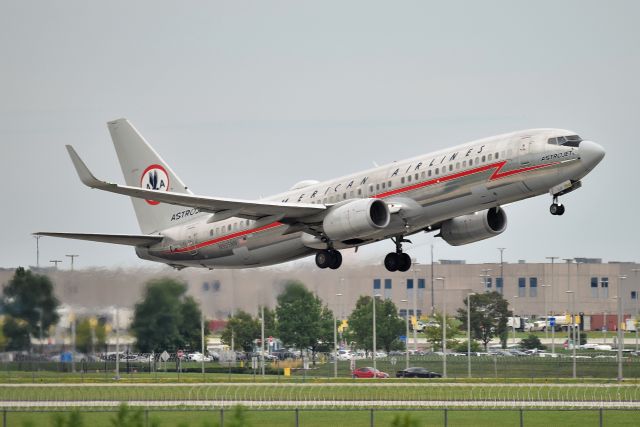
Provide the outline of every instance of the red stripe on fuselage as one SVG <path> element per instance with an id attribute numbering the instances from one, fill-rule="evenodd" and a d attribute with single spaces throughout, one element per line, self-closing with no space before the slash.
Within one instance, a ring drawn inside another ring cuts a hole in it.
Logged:
<path id="1" fill-rule="evenodd" d="M 506 160 L 501 162 L 491 164 L 449 175 L 444 176 L 408 186 L 389 191 L 373 196 L 373 198 L 384 198 L 406 192 L 422 188 L 468 176 L 475 174 L 485 172 L 495 168 L 495 170 L 489 179 L 490 181 L 533 170 L 551 166 L 557 164 L 557 162 L 517 169 L 500 173 L 501 169 L 506 165 L 507 161 Z"/>
<path id="2" fill-rule="evenodd" d="M 488 181 L 491 181 L 518 174 L 555 165 L 557 162 L 527 167 L 504 172 L 501 171 L 508 161 L 504 161 L 482 166 L 478 168 L 436 178 L 430 180 L 378 194 L 371 197 L 380 199 L 445 182 L 495 169 Z M 275 222 L 258 228 L 241 231 L 186 247 L 177 249 L 172 251 L 166 251 L 163 253 L 182 253 L 192 251 L 224 241 L 271 229 L 285 224 L 279 222 Z"/>
<path id="3" fill-rule="evenodd" d="M 224 236 L 214 239 L 205 241 L 194 245 L 181 248 L 171 251 L 165 251 L 165 253 L 180 253 L 187 252 L 199 249 L 203 247 L 215 244 L 226 240 L 230 240 L 235 238 L 244 236 L 249 234 L 263 231 L 283 225 L 285 225 L 279 222 L 275 222 L 258 228 L 241 231 Z"/>

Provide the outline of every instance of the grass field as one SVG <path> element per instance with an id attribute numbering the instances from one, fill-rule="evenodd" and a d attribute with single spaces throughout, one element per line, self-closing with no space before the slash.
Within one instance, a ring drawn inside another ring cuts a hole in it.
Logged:
<path id="1" fill-rule="evenodd" d="M 607 386 L 583 384 L 555 385 L 533 384 L 514 385 L 492 384 L 389 383 L 361 380 L 353 384 L 267 384 L 155 385 L 123 385 L 109 386 L 105 385 L 45 386 L 0 386 L 0 402 L 98 402 L 102 402 L 155 401 L 165 402 L 169 405 L 176 401 L 229 401 L 262 402 L 267 406 L 278 407 L 278 402 L 315 402 L 327 401 L 331 403 L 317 403 L 318 406 L 348 405 L 348 401 L 387 401 L 391 405 L 407 406 L 402 402 L 419 401 L 470 401 L 495 402 L 498 407 L 501 402 L 518 402 L 525 407 L 530 402 L 592 402 L 595 407 L 601 402 L 640 402 L 640 385 Z"/>
<path id="2" fill-rule="evenodd" d="M 472 377 L 484 381 L 508 381 L 512 379 L 533 381 L 544 381 L 571 378 L 572 374 L 573 360 L 565 353 L 563 357 L 554 358 L 528 357 L 471 357 Z M 115 368 L 114 364 L 95 363 L 82 365 L 78 364 L 76 373 L 72 373 L 69 364 L 15 362 L 0 364 L 0 383 L 29 382 L 37 383 L 52 382 L 113 382 Z M 215 363 L 209 363 L 205 365 L 207 371 L 204 375 L 200 374 L 200 365 L 196 363 L 184 363 L 182 369 L 191 373 L 177 373 L 174 366 L 166 372 L 161 370 L 149 372 L 150 364 L 128 364 L 122 363 L 120 367 L 121 381 L 166 382 L 254 381 L 254 376 L 248 368 L 231 367 L 231 370 L 239 370 L 245 374 L 230 373 L 228 368 Z M 605 358 L 576 358 L 576 367 L 577 377 L 581 379 L 615 379 L 617 375 L 617 361 L 611 353 L 600 353 Z M 270 364 L 270 380 L 283 381 L 307 381 L 313 378 L 330 379 L 334 377 L 334 363 L 319 362 L 311 365 L 309 370 L 293 369 L 291 378 L 283 377 L 283 363 Z M 447 361 L 447 374 L 450 379 L 462 379 L 467 377 L 467 364 L 468 360 L 466 356 L 448 356 Z M 436 372 L 442 372 L 442 357 L 434 355 L 411 357 L 410 366 L 421 366 Z M 624 357 L 623 362 L 624 377 L 630 381 L 640 379 L 640 357 Z M 405 367 L 404 357 L 378 359 L 377 364 L 378 369 L 387 372 L 393 377 L 396 371 Z M 338 376 L 345 381 L 350 381 L 350 362 L 341 360 L 338 364 Z M 356 360 L 356 367 L 371 366 L 372 360 Z M 595 352 L 579 352 L 578 356 L 595 356 Z M 255 380 L 260 381 L 260 375 L 256 375 Z"/>
<path id="3" fill-rule="evenodd" d="M 575 427 L 598 426 L 600 414 L 597 410 L 565 411 L 526 411 L 522 413 L 523 425 L 529 427 L 547 427 L 552 426 Z M 191 427 L 220 426 L 220 411 L 150 411 L 141 417 L 143 426 L 173 427 L 180 426 Z M 488 427 L 520 425 L 520 410 L 447 410 L 447 426 L 461 426 Z M 298 411 L 298 425 L 302 427 L 340 426 L 363 427 L 371 425 L 371 414 L 370 410 L 350 411 Z M 386 411 L 378 410 L 373 412 L 373 425 L 378 426 L 391 426 L 394 419 L 408 416 L 415 421 L 417 426 L 445 426 L 444 410 L 414 411 Z M 264 427 L 296 426 L 296 413 L 292 410 L 288 411 L 245 411 L 243 423 L 233 425 Z M 35 427 L 53 425 L 55 413 L 48 412 L 36 413 L 12 413 L 7 413 L 7 427 L 18 427 L 31 425 Z M 632 411 L 617 411 L 603 411 L 603 425 L 619 427 L 638 426 L 637 412 Z M 85 426 L 98 427 L 114 427 L 115 412 L 82 412 L 81 417 Z M 231 425 L 232 417 L 230 412 L 225 414 L 225 425 Z"/>

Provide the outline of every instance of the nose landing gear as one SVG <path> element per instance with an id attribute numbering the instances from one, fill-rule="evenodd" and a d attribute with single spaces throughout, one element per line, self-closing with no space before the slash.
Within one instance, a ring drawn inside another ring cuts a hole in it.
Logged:
<path id="1" fill-rule="evenodd" d="M 408 271 L 410 269 L 412 262 L 410 256 L 402 251 L 402 243 L 405 242 L 411 243 L 410 240 L 405 239 L 401 237 L 392 238 L 396 245 L 396 252 L 394 252 L 387 254 L 384 260 L 384 264 L 386 269 L 391 272 L 397 271 L 404 272 Z"/>
<path id="2" fill-rule="evenodd" d="M 553 198 L 553 202 L 550 207 L 549 209 L 551 214 L 554 215 L 558 215 L 560 216 L 564 214 L 565 210 L 565 209 L 564 205 L 558 203 L 558 196 L 554 196 Z"/>

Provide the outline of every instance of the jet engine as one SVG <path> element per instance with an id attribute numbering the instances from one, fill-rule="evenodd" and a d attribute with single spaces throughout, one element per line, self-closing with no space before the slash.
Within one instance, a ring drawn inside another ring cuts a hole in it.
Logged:
<path id="1" fill-rule="evenodd" d="M 340 205 L 334 207 L 328 212 L 323 221 L 323 228 L 324 232 L 330 239 L 339 241 L 365 238 L 388 226 L 390 222 L 390 213 L 387 205 L 383 200 L 368 198 L 356 200 Z"/>
<path id="2" fill-rule="evenodd" d="M 500 234 L 506 229 L 507 223 L 506 213 L 500 207 L 496 207 L 476 213 L 453 218 L 442 223 L 441 227 L 440 236 L 448 243 L 453 246 L 458 246 L 486 239 Z"/>

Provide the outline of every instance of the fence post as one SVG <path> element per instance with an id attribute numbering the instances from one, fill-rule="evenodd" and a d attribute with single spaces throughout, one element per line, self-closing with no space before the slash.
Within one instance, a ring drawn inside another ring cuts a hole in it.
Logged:
<path id="1" fill-rule="evenodd" d="M 370 411 L 370 427 L 374 427 L 374 422 L 375 424 L 374 417 L 374 408 L 371 408 Z"/>
<path id="2" fill-rule="evenodd" d="M 444 427 L 447 427 L 448 425 L 448 408 L 444 408 Z"/>
<path id="3" fill-rule="evenodd" d="M 7 427 L 7 411 L 5 408 L 3 411 L 3 427 Z"/>
<path id="4" fill-rule="evenodd" d="M 519 413 L 520 417 L 520 427 L 523 427 L 524 426 L 523 413 L 523 408 L 520 408 L 520 415 Z"/>
<path id="5" fill-rule="evenodd" d="M 602 427 L 603 427 L 603 407 L 599 408 L 599 426 Z M 5 412 L 6 414 L 6 411 Z"/>
<path id="6" fill-rule="evenodd" d="M 298 427 L 299 427 L 299 409 L 297 408 L 295 408 L 295 426 Z"/>
<path id="7" fill-rule="evenodd" d="M 148 427 L 149 425 L 149 412 L 148 408 L 145 408 L 144 415 L 145 413 L 145 427 Z"/>
<path id="8" fill-rule="evenodd" d="M 225 408 L 221 407 L 220 412 L 220 427 L 224 427 L 224 409 Z"/>

